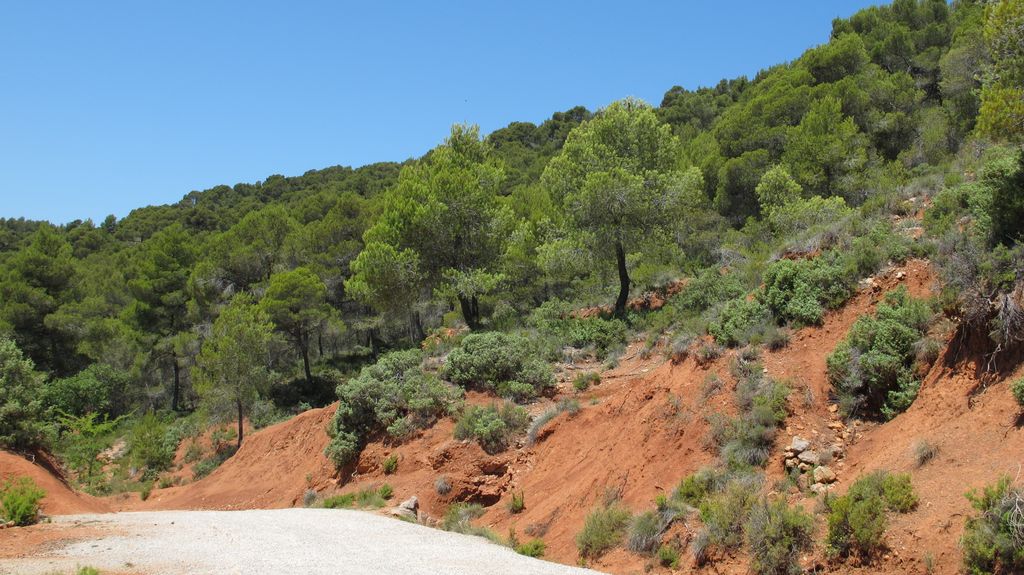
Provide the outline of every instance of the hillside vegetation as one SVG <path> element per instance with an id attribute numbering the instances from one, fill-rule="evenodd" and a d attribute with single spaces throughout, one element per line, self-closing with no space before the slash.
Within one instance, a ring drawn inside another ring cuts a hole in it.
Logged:
<path id="1" fill-rule="evenodd" d="M 483 458 L 535 441 L 547 422 L 588 408 L 577 399 L 617 367 L 630 343 L 643 360 L 660 353 L 676 365 L 692 359 L 706 377 L 698 397 L 677 398 L 667 419 L 688 427 L 680 406 L 708 402 L 727 388 L 729 400 L 706 417 L 707 458 L 649 510 L 634 516 L 615 493 L 593 494 L 578 549 L 581 560 L 594 561 L 620 544 L 669 568 L 687 550 L 697 566 L 744 551 L 756 573 L 789 573 L 805 551 L 819 544 L 830 561 L 870 561 L 879 554 L 887 517 L 912 510 L 909 477 L 869 475 L 841 497 L 828 496 L 827 462 L 800 459 L 806 448 L 790 450 L 785 475 L 805 493 L 817 484 L 829 535 L 815 537 L 810 511 L 776 496 L 767 478 L 779 435 L 802 392 L 808 405 L 827 400 L 842 421 L 886 422 L 909 410 L 940 357 L 980 357 L 985 386 L 1018 369 L 1024 333 L 1024 1 L 899 0 L 834 21 L 830 41 L 787 63 L 695 91 L 673 86 L 657 107 L 629 97 L 595 111 L 574 107 L 538 125 L 518 121 L 483 137 L 476 126 L 456 124 L 447 139 L 419 159 L 356 168 L 338 167 L 187 194 L 178 204 L 139 208 L 125 218 L 62 224 L 0 219 L 0 447 L 16 452 L 49 451 L 59 455 L 79 488 L 100 495 L 157 489 L 201 479 L 244 447 L 248 432 L 335 402 L 323 448 L 341 484 L 366 471 L 361 454 L 372 445 L 402 446 L 437 431 L 478 444 Z M 814 390 L 768 372 L 761 355 L 784 351 L 799 330 L 817 328 L 894 267 L 923 259 L 938 277 L 934 295 L 895 289 L 881 295 L 827 350 L 828 390 Z M 1022 488 L 1003 482 L 971 497 L 980 515 L 968 522 L 966 570 L 1012 572 L 1024 565 L 1024 542 L 1013 538 L 1018 525 L 994 518 Z M 673 537 L 695 510 L 700 526 L 691 541 Z M 543 553 L 543 535 L 520 543 L 512 532 L 511 542 Z M 569 379 L 560 364 L 586 364 Z M 728 387 L 718 376 L 727 361 Z M 406 464 L 395 458 L 388 475 Z"/>

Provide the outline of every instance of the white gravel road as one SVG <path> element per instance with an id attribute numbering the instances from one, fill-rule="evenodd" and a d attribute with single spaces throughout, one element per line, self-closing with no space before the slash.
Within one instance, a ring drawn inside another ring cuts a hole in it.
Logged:
<path id="1" fill-rule="evenodd" d="M 0 561 L 0 575 L 30 575 L 60 572 L 73 573 L 78 566 L 91 566 L 104 571 L 153 575 L 249 574 L 298 575 L 330 574 L 375 575 L 479 575 L 494 574 L 559 575 L 597 573 L 592 571 L 525 557 L 480 538 L 450 533 L 365 512 L 316 509 L 285 509 L 281 510 L 145 512 L 55 517 L 54 522 L 86 525 L 108 534 L 55 549 L 38 558 Z"/>

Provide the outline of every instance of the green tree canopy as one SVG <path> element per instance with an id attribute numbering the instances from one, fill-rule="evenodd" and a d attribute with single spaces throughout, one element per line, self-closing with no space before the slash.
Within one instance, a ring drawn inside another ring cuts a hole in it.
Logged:
<path id="1" fill-rule="evenodd" d="M 561 153 L 550 162 L 543 176 L 544 183 L 563 204 L 574 225 L 593 237 L 595 252 L 615 259 L 621 287 L 614 307 L 617 314 L 624 313 L 631 283 L 626 263 L 626 250 L 635 249 L 645 240 L 672 227 L 684 216 L 685 209 L 698 207 L 703 199 L 703 183 L 698 169 L 683 170 L 680 164 L 681 148 L 669 125 L 661 123 L 651 107 L 638 100 L 628 99 L 614 103 L 574 130 L 567 140 Z"/>
<path id="2" fill-rule="evenodd" d="M 318 276 L 307 268 L 301 267 L 290 271 L 278 273 L 272 276 L 268 288 L 259 304 L 279 330 L 288 336 L 296 347 L 303 360 L 304 373 L 308 384 L 312 385 L 312 376 L 309 355 L 310 339 L 332 315 L 332 309 L 326 302 L 326 288 Z"/>
<path id="3" fill-rule="evenodd" d="M 269 382 L 269 373 L 267 368 L 268 348 L 272 335 L 273 326 L 265 311 L 253 303 L 252 298 L 246 294 L 239 294 L 233 298 L 213 324 L 210 335 L 204 342 L 197 362 L 195 378 L 195 389 L 204 403 L 216 410 L 221 410 L 228 406 L 233 406 L 237 412 L 238 430 L 238 447 L 242 444 L 244 415 L 265 390 Z"/>

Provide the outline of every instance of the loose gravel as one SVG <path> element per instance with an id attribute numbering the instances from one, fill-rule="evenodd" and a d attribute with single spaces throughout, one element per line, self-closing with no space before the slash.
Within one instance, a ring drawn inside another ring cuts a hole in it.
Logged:
<path id="1" fill-rule="evenodd" d="M 0 574 L 36 575 L 57 572 L 72 573 L 80 566 L 91 566 L 103 571 L 151 575 L 223 575 L 236 574 L 313 575 L 317 574 L 376 575 L 456 575 L 507 574 L 544 575 L 593 574 L 598 572 L 529 558 L 480 538 L 446 532 L 370 513 L 349 510 L 287 509 L 280 510 L 143 512 L 96 515 L 63 516 L 53 519 L 59 523 L 91 525 L 111 534 L 69 544 L 36 558 L 0 561 Z"/>

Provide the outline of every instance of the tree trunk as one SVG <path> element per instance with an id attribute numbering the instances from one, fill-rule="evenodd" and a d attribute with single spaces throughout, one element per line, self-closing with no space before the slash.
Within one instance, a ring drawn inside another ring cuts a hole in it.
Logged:
<path id="1" fill-rule="evenodd" d="M 459 296 L 459 301 L 461 312 L 465 321 L 470 330 L 475 330 L 479 328 L 479 321 L 478 310 L 474 304 L 475 298 L 472 299 Z"/>
<path id="2" fill-rule="evenodd" d="M 241 447 L 243 439 L 243 406 L 240 398 L 236 400 L 238 421 L 237 426 L 237 449 Z"/>
<path id="3" fill-rule="evenodd" d="M 626 258 L 624 248 L 621 241 L 616 243 L 616 255 L 620 287 L 619 294 L 615 304 L 614 313 L 615 317 L 624 317 L 630 289 L 630 280 L 626 264 Z"/>
<path id="4" fill-rule="evenodd" d="M 176 356 L 172 355 L 173 382 L 172 395 L 172 411 L 176 412 L 179 411 L 180 383 L 180 368 Z"/>
<path id="5" fill-rule="evenodd" d="M 312 389 L 313 381 L 311 371 L 309 356 L 309 339 L 306 335 L 300 343 L 303 360 L 305 377 L 307 385 Z"/>

